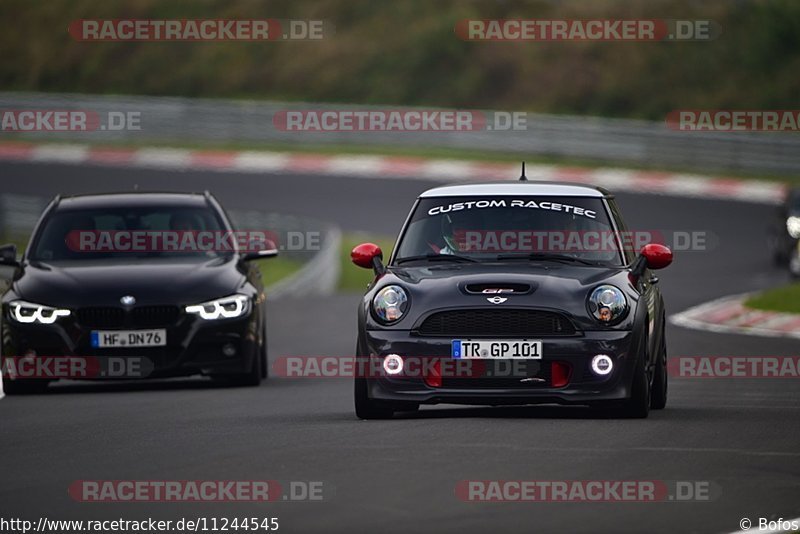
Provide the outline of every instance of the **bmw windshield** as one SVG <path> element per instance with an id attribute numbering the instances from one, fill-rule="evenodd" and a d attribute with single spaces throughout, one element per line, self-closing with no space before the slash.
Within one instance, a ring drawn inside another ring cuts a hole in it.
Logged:
<path id="1" fill-rule="evenodd" d="M 571 261 L 576 263 L 607 266 L 620 266 L 624 264 L 619 235 L 615 232 L 604 203 L 601 198 L 533 196 L 515 196 L 477 197 L 441 197 L 420 199 L 400 240 L 394 259 L 395 265 L 416 261 L 502 261 L 520 259 Z"/>
<path id="2" fill-rule="evenodd" d="M 230 239 L 224 240 L 227 235 L 218 216 L 209 208 L 175 206 L 139 207 L 119 207 L 57 210 L 44 220 L 33 241 L 28 254 L 28 260 L 47 262 L 122 259 L 126 260 L 162 258 L 185 258 L 206 259 L 232 254 L 234 246 Z"/>

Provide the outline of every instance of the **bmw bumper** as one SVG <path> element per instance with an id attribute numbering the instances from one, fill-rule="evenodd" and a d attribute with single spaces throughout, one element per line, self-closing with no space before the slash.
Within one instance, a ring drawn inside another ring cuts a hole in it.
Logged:
<path id="1" fill-rule="evenodd" d="M 52 324 L 18 324 L 6 319 L 2 326 L 2 351 L 5 373 L 9 366 L 7 359 L 14 358 L 17 369 L 21 363 L 31 370 L 38 359 L 66 359 L 85 360 L 85 371 L 75 376 L 61 376 L 44 366 L 39 367 L 45 375 L 30 378 L 86 378 L 90 379 L 109 378 L 125 379 L 152 378 L 201 374 L 230 374 L 243 373 L 250 369 L 254 358 L 258 357 L 259 323 L 256 313 L 252 312 L 245 317 L 215 321 L 207 321 L 186 314 L 170 325 L 125 325 L 124 330 L 166 329 L 166 345 L 157 347 L 95 348 L 91 343 L 92 330 L 114 331 L 123 328 L 85 328 L 72 319 Z"/>

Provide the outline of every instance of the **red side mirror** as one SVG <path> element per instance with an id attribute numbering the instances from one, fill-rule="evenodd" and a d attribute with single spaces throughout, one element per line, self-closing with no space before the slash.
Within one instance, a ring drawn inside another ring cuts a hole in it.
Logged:
<path id="1" fill-rule="evenodd" d="M 673 259 L 672 251 L 666 246 L 660 244 L 653 243 L 643 246 L 640 254 L 645 258 L 648 268 L 653 270 L 665 268 L 671 264 Z"/>
<path id="2" fill-rule="evenodd" d="M 381 250 L 378 245 L 371 243 L 363 243 L 356 246 L 351 252 L 351 259 L 354 264 L 360 267 L 370 269 L 374 268 L 374 257 L 382 261 L 383 255 Z"/>

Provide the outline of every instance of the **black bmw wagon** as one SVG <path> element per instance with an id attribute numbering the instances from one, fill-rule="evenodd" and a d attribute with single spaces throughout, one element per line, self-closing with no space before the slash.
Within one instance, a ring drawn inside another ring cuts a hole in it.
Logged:
<path id="1" fill-rule="evenodd" d="M 28 246 L 20 260 L 13 244 L 0 248 L 0 264 L 13 272 L 10 288 L 2 298 L 1 334 L 4 391 L 11 394 L 39 390 L 57 378 L 146 378 L 200 374 L 219 377 L 240 385 L 257 385 L 267 373 L 267 355 L 265 294 L 258 266 L 249 260 L 277 255 L 273 242 L 243 250 L 235 240 L 227 239 L 228 248 L 213 245 L 234 231 L 219 202 L 211 194 L 153 193 L 136 192 L 55 198 L 46 208 L 34 230 Z"/>

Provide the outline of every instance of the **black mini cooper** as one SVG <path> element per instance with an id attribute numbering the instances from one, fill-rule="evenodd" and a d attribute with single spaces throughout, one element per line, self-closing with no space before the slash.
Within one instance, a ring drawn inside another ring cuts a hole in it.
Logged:
<path id="1" fill-rule="evenodd" d="M 211 375 L 241 385 L 257 385 L 267 372 L 265 294 L 258 267 L 249 260 L 277 256 L 273 241 L 259 246 L 241 248 L 231 239 L 228 248 L 213 244 L 235 233 L 223 209 L 211 194 L 149 193 L 139 192 L 55 198 L 43 212 L 21 261 L 13 244 L 0 247 L 0 266 L 12 272 L 10 287 L 2 297 L 0 324 L 4 391 L 10 394 L 41 390 L 57 378 L 149 378 L 200 374 Z M 199 246 L 200 238 L 208 238 L 209 246 Z"/>
<path id="2" fill-rule="evenodd" d="M 364 419 L 387 418 L 397 411 L 414 411 L 422 404 L 444 403 L 494 405 L 553 403 L 603 406 L 625 417 L 647 417 L 650 409 L 664 409 L 667 398 L 665 311 L 654 270 L 670 265 L 673 253 L 658 242 L 644 244 L 626 228 L 612 194 L 598 187 L 522 181 L 518 182 L 445 186 L 428 190 L 417 199 L 401 231 L 391 258 L 384 266 L 381 249 L 370 242 L 357 246 L 350 255 L 357 266 L 374 269 L 375 276 L 358 309 L 357 372 L 354 391 L 356 416 Z"/>

